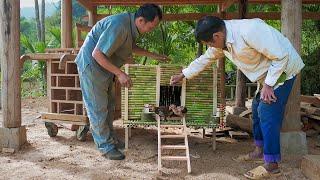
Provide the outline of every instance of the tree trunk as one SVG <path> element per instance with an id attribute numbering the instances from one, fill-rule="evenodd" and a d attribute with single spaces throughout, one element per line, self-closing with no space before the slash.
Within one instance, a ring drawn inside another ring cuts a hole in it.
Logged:
<path id="1" fill-rule="evenodd" d="M 240 117 L 238 115 L 234 115 L 231 114 L 227 115 L 226 120 L 227 125 L 231 127 L 236 129 L 240 129 L 247 132 L 252 133 L 252 125 L 253 127 L 252 120 L 250 118 Z"/>
<path id="2" fill-rule="evenodd" d="M 35 4 L 35 15 L 36 19 L 37 31 L 37 37 L 38 41 L 41 41 L 41 26 L 39 12 L 39 5 L 38 0 L 34 0 Z"/>
<path id="3" fill-rule="evenodd" d="M 41 37 L 40 41 L 45 43 L 45 0 L 42 0 L 41 3 L 41 17 L 40 21 L 41 25 Z"/>
<path id="4" fill-rule="evenodd" d="M 41 3 L 41 17 L 40 21 L 41 25 L 41 39 L 40 39 L 45 45 L 45 0 L 42 0 Z M 47 75 L 47 67 L 45 62 L 41 62 L 43 63 L 41 70 L 42 78 L 43 79 L 42 88 L 43 93 L 46 94 L 47 90 L 46 92 L 47 77 L 46 79 Z"/>

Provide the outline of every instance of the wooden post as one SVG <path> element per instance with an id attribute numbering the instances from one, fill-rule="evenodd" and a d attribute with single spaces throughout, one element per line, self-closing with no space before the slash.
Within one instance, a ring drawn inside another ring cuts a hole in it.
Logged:
<path id="1" fill-rule="evenodd" d="M 72 48 L 72 0 L 61 0 L 61 48 Z"/>
<path id="2" fill-rule="evenodd" d="M 128 114 L 129 109 L 128 104 L 129 106 L 129 90 L 126 86 L 124 91 L 125 101 L 124 110 L 125 112 L 124 117 L 124 121 L 128 122 L 129 118 L 129 114 Z M 126 127 L 125 125 L 125 147 L 126 151 L 128 149 L 129 137 L 129 128 L 132 128 L 127 125 Z M 129 66 L 127 63 L 125 66 L 125 73 L 129 75 Z"/>
<path id="3" fill-rule="evenodd" d="M 287 153 L 298 154 L 303 154 L 307 153 L 306 137 L 305 133 L 301 131 L 300 110 L 300 88 L 301 84 L 300 79 L 300 75 L 298 75 L 293 86 L 292 90 L 287 103 L 286 110 L 283 122 L 281 138 L 281 143 L 282 151 Z M 300 52 L 301 48 L 301 39 L 302 17 L 302 0 L 282 0 L 281 3 L 282 8 L 281 15 L 281 21 L 282 25 L 281 28 L 282 32 L 291 42 L 297 51 Z"/>
<path id="4" fill-rule="evenodd" d="M 233 114 L 239 114 L 243 111 L 246 110 L 245 104 L 246 98 L 246 77 L 238 68 L 237 72 L 236 87 L 236 97 L 235 106 L 233 109 Z M 247 14 L 248 4 L 248 0 L 240 0 L 239 3 L 239 15 L 240 19 L 242 19 L 246 18 Z"/>
<path id="5" fill-rule="evenodd" d="M 0 53 L 2 72 L 2 94 L 3 116 L 3 126 L 7 128 L 15 128 L 21 126 L 21 98 L 20 75 L 21 65 L 19 59 L 20 27 L 19 23 L 20 15 L 19 0 L 7 1 L 1 1 L 1 30 L 1 36 L 0 41 L 1 44 Z"/>
<path id="6" fill-rule="evenodd" d="M 93 27 L 95 25 L 97 18 L 97 7 L 94 7 L 93 10 L 89 10 L 87 11 L 89 19 L 88 20 L 88 26 Z"/>
<path id="7" fill-rule="evenodd" d="M 0 51 L 2 84 L 2 91 L 1 89 L 2 97 L 3 123 L 3 127 L 0 128 L 0 150 L 3 148 L 10 148 L 19 149 L 26 141 L 26 131 L 25 126 L 21 127 L 21 85 L 20 80 L 21 64 L 19 56 L 20 40 L 20 0 L 2 0 L 0 3 L 0 47 L 1 45 Z"/>
<path id="8" fill-rule="evenodd" d="M 203 53 L 203 44 L 202 43 L 198 43 L 197 57 L 197 58 L 201 56 Z"/>
<path id="9" fill-rule="evenodd" d="M 220 98 L 220 102 L 219 102 L 218 106 L 220 109 L 220 111 L 224 111 L 226 105 L 225 90 L 225 57 L 218 59 L 217 66 L 218 74 L 220 75 L 219 80 L 220 80 L 218 86 L 219 87 L 218 91 L 217 91 L 219 95 L 217 96 Z M 221 13 L 222 20 L 226 18 L 226 12 L 222 11 L 221 12 L 222 6 L 222 4 L 220 4 L 218 10 L 219 13 Z M 220 126 L 223 127 L 224 125 L 224 116 L 220 117 Z"/>

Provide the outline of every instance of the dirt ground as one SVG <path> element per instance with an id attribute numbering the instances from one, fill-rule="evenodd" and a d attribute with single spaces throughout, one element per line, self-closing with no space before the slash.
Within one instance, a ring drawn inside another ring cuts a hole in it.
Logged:
<path id="1" fill-rule="evenodd" d="M 157 172 L 157 132 L 151 128 L 146 129 L 138 128 L 132 130 L 132 138 L 130 139 L 129 150 L 125 152 L 127 158 L 123 161 L 113 161 L 103 158 L 96 149 L 90 133 L 86 142 L 79 142 L 75 137 L 75 132 L 60 127 L 57 137 L 51 138 L 47 135 L 47 131 L 40 117 L 41 112 L 46 112 L 46 98 L 38 98 L 36 99 L 24 99 L 22 105 L 22 112 L 23 124 L 27 129 L 28 144 L 23 147 L 21 151 L 11 154 L 0 153 L 0 179 L 201 179 L 220 179 L 224 180 L 245 179 L 242 174 L 251 169 L 259 165 L 254 163 L 238 163 L 232 160 L 232 157 L 245 153 L 252 149 L 252 139 L 241 140 L 236 143 L 217 143 L 217 149 L 214 153 L 212 150 L 210 139 L 203 139 L 196 137 L 189 138 L 192 173 L 187 175 L 185 162 L 170 162 L 164 163 L 164 173 L 160 176 Z M 291 157 L 285 156 L 281 165 L 283 175 L 278 179 L 282 180 L 291 179 L 301 180 L 306 179 L 299 168 L 301 157 Z M 308 138 L 309 154 L 320 154 L 320 149 L 315 147 L 316 138 Z M 116 125 L 118 134 L 122 137 L 124 136 L 124 129 Z"/>

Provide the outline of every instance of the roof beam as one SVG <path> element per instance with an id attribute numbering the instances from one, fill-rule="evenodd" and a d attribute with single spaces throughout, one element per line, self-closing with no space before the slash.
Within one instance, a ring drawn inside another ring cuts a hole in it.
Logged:
<path id="1" fill-rule="evenodd" d="M 219 13 L 187 13 L 183 14 L 164 14 L 163 19 L 165 21 L 195 21 L 200 19 L 205 16 L 210 15 L 216 16 L 220 17 L 222 15 Z M 247 19 L 248 18 L 259 18 L 265 20 L 280 20 L 281 18 L 281 12 L 256 12 L 254 13 L 248 13 Z M 318 12 L 303 12 L 303 19 L 307 19 L 320 20 L 320 13 Z M 240 15 L 236 12 L 237 13 L 226 13 L 226 19 L 238 19 Z M 97 20 L 100 20 L 105 17 L 109 15 L 106 14 L 98 14 L 97 16 Z M 88 21 L 88 16 L 84 16 L 84 20 Z"/>
<path id="2" fill-rule="evenodd" d="M 103 5 L 111 5 L 128 6 L 132 6 L 141 5 L 147 3 L 153 3 L 161 5 L 198 5 L 219 4 L 227 2 L 224 0 L 129 0 L 131 1 L 125 0 L 90 0 L 92 1 L 88 1 L 94 6 Z M 281 0 L 248 0 L 249 3 L 262 4 L 281 4 Z M 320 0 L 302 0 L 303 4 L 320 4 Z M 84 0 L 79 0 L 77 1 L 81 1 L 88 2 Z"/>

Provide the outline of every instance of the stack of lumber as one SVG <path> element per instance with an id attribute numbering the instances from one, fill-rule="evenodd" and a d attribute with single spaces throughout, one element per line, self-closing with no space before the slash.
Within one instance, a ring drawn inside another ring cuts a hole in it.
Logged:
<path id="1" fill-rule="evenodd" d="M 315 132 L 311 134 L 316 134 L 320 133 L 320 95 L 318 94 L 313 95 L 315 96 L 308 96 L 302 95 L 301 98 L 301 117 L 303 125 L 304 125 L 303 130 L 307 132 L 307 135 L 313 132 Z"/>

